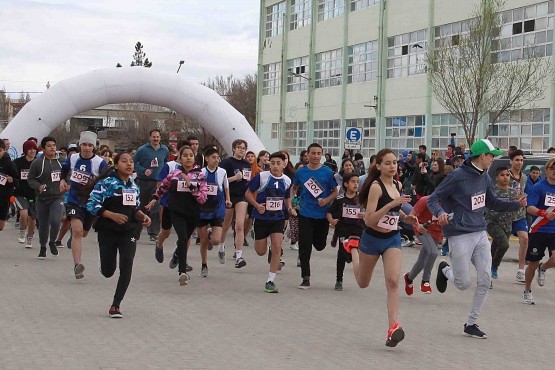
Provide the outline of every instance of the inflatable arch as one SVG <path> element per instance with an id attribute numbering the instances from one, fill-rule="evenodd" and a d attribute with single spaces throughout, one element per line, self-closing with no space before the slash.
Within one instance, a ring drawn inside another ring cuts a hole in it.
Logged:
<path id="1" fill-rule="evenodd" d="M 231 144 L 236 139 L 245 139 L 248 143 L 249 149 L 257 153 L 265 147 L 245 118 L 215 91 L 175 73 L 161 72 L 146 68 L 134 67 L 101 69 L 61 81 L 44 93 L 30 101 L 23 108 L 1 133 L 0 137 L 10 139 L 11 146 L 16 152 L 11 154 L 17 156 L 25 140 L 32 135 L 40 140 L 56 127 L 79 113 L 108 104 L 135 103 L 146 103 L 166 107 L 192 118 L 202 124 L 204 128 L 216 138 L 227 152 L 231 154 Z"/>

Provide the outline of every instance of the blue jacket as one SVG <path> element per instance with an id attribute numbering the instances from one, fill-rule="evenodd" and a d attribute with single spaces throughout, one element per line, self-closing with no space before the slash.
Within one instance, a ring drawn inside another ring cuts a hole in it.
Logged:
<path id="1" fill-rule="evenodd" d="M 427 200 L 427 205 L 432 215 L 437 217 L 445 213 L 453 213 L 453 218 L 448 225 L 443 226 L 443 232 L 445 236 L 453 236 L 486 230 L 485 212 L 487 208 L 496 211 L 514 211 L 520 208 L 520 203 L 516 201 L 504 201 L 497 198 L 492 180 L 486 171 L 481 172 L 471 164 L 471 159 L 466 159 L 461 166 L 448 175 Z M 472 209 L 472 203 L 485 194 L 485 207 Z"/>
<path id="2" fill-rule="evenodd" d="M 150 143 L 147 143 L 139 147 L 134 157 L 134 167 L 137 174 L 137 178 L 141 180 L 148 180 L 157 181 L 161 170 L 164 165 L 168 160 L 169 156 L 169 150 L 165 145 L 161 144 L 158 150 L 154 149 Z M 150 168 L 152 172 L 150 176 L 146 176 L 145 171 Z"/>
<path id="3" fill-rule="evenodd" d="M 536 182 L 532 182 L 531 178 L 528 174 L 524 192 L 528 195 L 530 195 L 533 187 L 535 184 L 542 180 L 542 179 L 541 175 Z"/>

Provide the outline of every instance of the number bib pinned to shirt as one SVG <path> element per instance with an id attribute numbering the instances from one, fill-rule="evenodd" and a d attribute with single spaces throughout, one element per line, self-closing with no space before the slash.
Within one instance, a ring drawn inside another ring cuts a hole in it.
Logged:
<path id="1" fill-rule="evenodd" d="M 359 219 L 361 214 L 361 210 L 360 207 L 352 205 L 343 205 L 342 213 L 342 217 L 344 218 L 355 219 Z"/>
<path id="2" fill-rule="evenodd" d="M 185 180 L 178 180 L 177 183 L 177 192 L 191 192 L 191 191 Z"/>
<path id="3" fill-rule="evenodd" d="M 486 196 L 485 192 L 481 192 L 483 193 L 479 193 L 471 197 L 471 208 L 473 211 L 481 208 L 485 207 L 485 204 Z"/>
<path id="4" fill-rule="evenodd" d="M 77 170 L 73 170 L 71 174 L 70 180 L 77 183 L 82 185 L 86 185 L 91 177 L 89 173 Z"/>
<path id="5" fill-rule="evenodd" d="M 390 230 L 398 230 L 398 226 L 399 216 L 398 214 L 389 213 L 385 215 L 378 221 L 378 227 L 381 227 Z"/>
<path id="6" fill-rule="evenodd" d="M 207 195 L 211 195 L 213 196 L 217 195 L 218 187 L 218 185 L 216 184 L 207 184 Z"/>
<path id="7" fill-rule="evenodd" d="M 243 179 L 247 181 L 249 181 L 251 180 L 251 176 L 252 172 L 251 169 L 243 169 L 242 174 L 243 172 Z"/>
<path id="8" fill-rule="evenodd" d="M 547 192 L 545 198 L 544 205 L 548 207 L 555 207 L 555 194 L 553 193 L 551 193 Z"/>
<path id="9" fill-rule="evenodd" d="M 123 205 L 130 206 L 136 206 L 137 202 L 137 195 L 135 191 L 136 190 L 128 189 L 122 189 Z"/>
<path id="10" fill-rule="evenodd" d="M 323 193 L 323 189 L 319 183 L 313 178 L 312 177 L 304 183 L 305 188 L 306 188 L 313 197 L 316 198 Z"/>
<path id="11" fill-rule="evenodd" d="M 4 186 L 5 184 L 6 186 L 7 180 L 7 175 L 2 173 L 0 173 L 0 185 Z"/>
<path id="12" fill-rule="evenodd" d="M 157 168 L 158 166 L 158 160 L 156 156 L 155 158 L 151 160 L 150 165 L 151 168 Z"/>
<path id="13" fill-rule="evenodd" d="M 21 180 L 27 180 L 28 178 L 29 170 L 27 169 L 23 169 L 25 170 L 21 170 L 20 174 Z"/>
<path id="14" fill-rule="evenodd" d="M 51 172 L 51 181 L 54 182 L 60 182 L 61 176 L 61 171 L 59 170 L 55 170 Z"/>
<path id="15" fill-rule="evenodd" d="M 268 197 L 266 200 L 266 210 L 269 211 L 281 211 L 283 208 L 283 198 L 281 197 Z"/>

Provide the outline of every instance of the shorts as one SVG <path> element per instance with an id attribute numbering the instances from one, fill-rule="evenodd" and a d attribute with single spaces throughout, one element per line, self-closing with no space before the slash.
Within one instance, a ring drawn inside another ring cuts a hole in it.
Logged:
<path id="1" fill-rule="evenodd" d="M 545 255 L 545 250 L 547 247 L 550 258 L 555 247 L 555 233 L 546 233 L 538 232 L 536 233 L 530 233 L 528 247 L 526 257 L 526 261 L 532 262 L 536 262 L 540 261 Z"/>
<path id="2" fill-rule="evenodd" d="M 22 196 L 17 196 L 16 199 L 16 203 L 15 201 L 16 206 L 19 211 L 24 210 L 28 210 L 28 213 L 30 217 L 36 220 L 37 216 L 35 202 L 34 200 L 30 201 L 26 198 Z"/>
<path id="3" fill-rule="evenodd" d="M 73 203 L 66 203 L 66 215 L 70 220 L 74 218 L 80 220 L 83 225 L 83 230 L 88 232 L 91 228 L 94 220 L 94 216 L 85 209 L 80 206 Z"/>
<path id="4" fill-rule="evenodd" d="M 0 202 L 0 220 L 5 221 L 7 221 L 9 218 L 10 204 L 9 199 L 4 200 L 6 201 L 2 200 Z"/>
<path id="5" fill-rule="evenodd" d="M 284 234 L 285 220 L 265 221 L 266 220 L 255 219 L 254 226 L 255 240 L 262 240 L 268 238 L 272 234 L 278 234 L 276 233 Z"/>
<path id="6" fill-rule="evenodd" d="M 401 238 L 400 233 L 396 233 L 396 234 L 386 239 L 377 238 L 371 235 L 366 232 L 363 232 L 361 238 L 359 247 L 359 251 L 364 253 L 368 255 L 372 255 L 376 256 L 383 255 L 385 251 L 391 248 L 397 248 L 402 250 L 401 243 Z"/>
<path id="7" fill-rule="evenodd" d="M 523 231 L 528 232 L 528 225 L 527 220 L 525 217 L 513 222 L 512 223 L 512 234 L 516 234 L 519 231 Z"/>
<path id="8" fill-rule="evenodd" d="M 231 194 L 230 199 L 232 203 L 232 207 L 235 207 L 236 204 L 240 202 L 247 202 L 244 196 L 245 195 L 234 196 L 236 195 L 232 195 Z"/>
<path id="9" fill-rule="evenodd" d="M 171 229 L 173 225 L 170 208 L 166 207 L 160 206 L 161 222 L 161 228 L 164 230 L 171 230 Z"/>
<path id="10" fill-rule="evenodd" d="M 209 225 L 212 227 L 222 227 L 223 223 L 223 218 L 214 218 L 212 219 L 199 219 L 197 226 L 199 228 Z"/>
<path id="11" fill-rule="evenodd" d="M 254 210 L 254 206 L 253 205 L 249 203 L 247 207 L 247 217 L 252 218 L 252 214 Z"/>

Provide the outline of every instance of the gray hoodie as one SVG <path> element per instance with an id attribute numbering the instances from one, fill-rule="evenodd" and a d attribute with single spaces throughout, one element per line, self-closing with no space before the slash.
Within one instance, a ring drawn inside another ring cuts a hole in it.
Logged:
<path id="1" fill-rule="evenodd" d="M 52 173 L 57 171 L 61 174 L 61 164 L 58 159 L 48 159 L 44 156 L 34 160 L 31 165 L 28 176 L 28 183 L 31 188 L 35 190 L 38 200 L 47 201 L 57 199 L 63 199 L 64 194 L 60 192 L 60 180 L 52 182 Z M 40 186 L 46 183 L 46 189 L 44 192 L 40 192 Z"/>
<path id="2" fill-rule="evenodd" d="M 445 236 L 453 236 L 486 230 L 485 212 L 487 208 L 496 211 L 514 211 L 520 208 L 519 201 L 505 201 L 497 198 L 493 183 L 487 171 L 480 171 L 471 164 L 471 160 L 467 159 L 461 166 L 448 175 L 427 200 L 427 205 L 432 215 L 437 217 L 445 213 L 453 213 L 453 218 L 448 225 L 443 226 L 443 232 Z M 485 207 L 476 208 L 472 211 L 472 203 L 480 203 L 479 199 L 485 195 Z"/>

